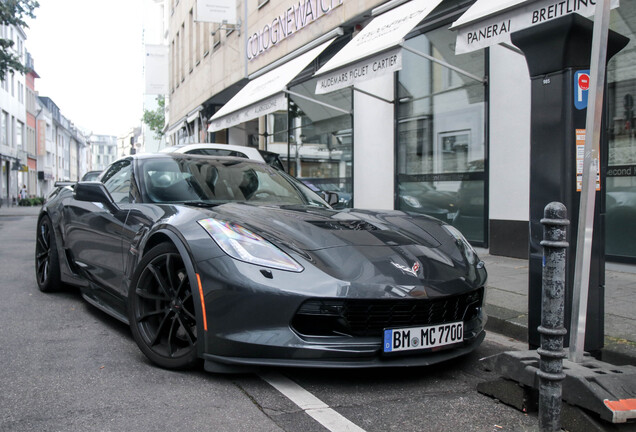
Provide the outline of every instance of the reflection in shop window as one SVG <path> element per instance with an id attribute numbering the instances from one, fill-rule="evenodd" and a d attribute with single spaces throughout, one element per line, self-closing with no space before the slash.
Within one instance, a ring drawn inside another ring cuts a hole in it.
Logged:
<path id="1" fill-rule="evenodd" d="M 346 112 L 350 112 L 352 105 L 351 89 L 345 89 L 324 95 L 315 95 L 316 78 L 289 88 L 292 92 L 305 97 L 299 97 L 293 94 L 289 96 L 289 112 L 277 112 L 267 116 L 267 150 L 278 153 L 288 172 L 301 180 L 316 192 L 325 191 L 337 192 L 341 200 L 336 207 L 350 207 L 352 203 L 352 154 L 353 150 L 352 127 L 352 116 Z"/>
<path id="2" fill-rule="evenodd" d="M 455 226 L 474 244 L 485 244 L 486 236 L 487 207 L 485 196 L 485 88 L 482 82 L 467 77 L 440 64 L 405 51 L 403 55 L 403 69 L 398 73 L 397 142 L 398 198 L 395 206 L 401 210 L 430 215 Z M 443 27 L 408 40 L 406 44 L 416 50 L 443 61 L 477 76 L 485 76 L 485 60 L 483 51 L 460 55 L 454 55 L 454 33 Z"/>
<path id="3" fill-rule="evenodd" d="M 438 142 L 439 144 L 438 153 L 442 157 L 437 159 L 441 164 L 436 171 L 447 172 L 464 172 L 468 170 L 468 148 L 470 141 L 470 131 L 469 131 L 448 132 L 440 133 Z"/>

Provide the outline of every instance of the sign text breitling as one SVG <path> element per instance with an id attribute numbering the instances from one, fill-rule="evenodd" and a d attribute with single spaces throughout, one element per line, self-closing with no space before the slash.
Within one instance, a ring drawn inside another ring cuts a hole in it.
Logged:
<path id="1" fill-rule="evenodd" d="M 334 9 L 342 5 L 344 0 L 301 0 L 287 9 L 280 15 L 278 15 L 269 23 L 264 25 L 260 31 L 255 32 L 248 38 L 247 45 L 247 59 L 252 60 L 286 38 L 297 32 L 309 24 L 332 11 Z"/>

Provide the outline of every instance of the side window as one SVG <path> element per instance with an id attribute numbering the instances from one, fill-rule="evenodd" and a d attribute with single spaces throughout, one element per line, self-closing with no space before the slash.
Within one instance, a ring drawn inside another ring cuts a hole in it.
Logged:
<path id="1" fill-rule="evenodd" d="M 132 168 L 130 159 L 125 159 L 115 163 L 106 171 L 101 179 L 107 189 L 116 203 L 125 203 L 129 202 L 131 179 L 131 172 Z"/>

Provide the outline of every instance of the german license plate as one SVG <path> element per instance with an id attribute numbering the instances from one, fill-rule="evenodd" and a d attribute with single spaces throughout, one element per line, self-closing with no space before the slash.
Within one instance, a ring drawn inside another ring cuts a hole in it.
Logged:
<path id="1" fill-rule="evenodd" d="M 384 338 L 383 351 L 386 353 L 434 348 L 457 343 L 463 341 L 463 322 L 459 322 L 447 323 L 429 326 L 388 329 L 384 329 Z"/>

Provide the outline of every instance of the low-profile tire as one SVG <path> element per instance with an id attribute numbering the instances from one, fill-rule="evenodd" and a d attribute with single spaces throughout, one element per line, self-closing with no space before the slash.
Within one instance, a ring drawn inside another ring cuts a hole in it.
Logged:
<path id="1" fill-rule="evenodd" d="M 43 292 L 53 292 L 59 290 L 62 285 L 60 273 L 60 266 L 58 252 L 52 223 L 50 217 L 44 214 L 38 223 L 36 237 L 35 260 L 35 269 L 38 288 Z"/>
<path id="2" fill-rule="evenodd" d="M 141 350 L 151 361 L 161 367 L 171 369 L 187 369 L 192 367 L 198 362 L 197 349 L 197 325 L 194 299 L 186 269 L 182 258 L 172 243 L 162 243 L 152 249 L 143 257 L 134 274 L 128 297 L 128 316 L 133 337 Z"/>

